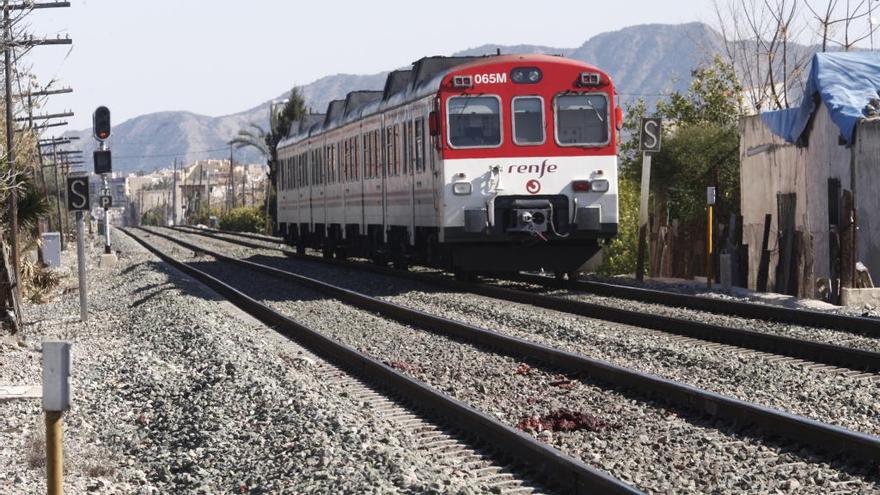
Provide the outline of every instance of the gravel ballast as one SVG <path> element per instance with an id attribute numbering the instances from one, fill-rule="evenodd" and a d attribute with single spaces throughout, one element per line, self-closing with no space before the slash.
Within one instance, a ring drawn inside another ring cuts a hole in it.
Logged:
<path id="1" fill-rule="evenodd" d="M 288 258 L 270 251 L 255 251 L 188 233 L 187 240 L 237 256 L 259 256 L 254 261 L 286 269 L 429 313 L 487 328 L 689 384 L 729 396 L 790 412 L 873 435 L 880 435 L 880 390 L 874 381 L 853 378 L 832 370 L 817 370 L 789 360 L 777 360 L 774 356 L 739 352 L 735 349 L 644 329 L 463 293 L 451 292 L 426 284 L 334 266 Z M 675 308 L 662 307 L 668 315 L 694 319 L 718 316 L 686 310 L 674 314 Z"/>
<path id="2" fill-rule="evenodd" d="M 288 283 L 208 259 L 196 262 L 197 267 L 222 278 L 307 325 L 384 359 L 393 360 L 405 371 L 513 425 L 525 419 L 539 417 L 562 407 L 593 415 L 607 425 L 597 431 L 579 431 L 564 433 L 541 432 L 540 438 L 643 489 L 661 492 L 768 492 L 797 488 L 804 493 L 826 493 L 837 490 L 876 490 L 875 481 L 848 474 L 846 466 L 833 466 L 804 456 L 800 451 L 765 443 L 696 418 L 684 418 L 667 409 L 602 388 L 577 377 L 564 377 L 531 363 L 522 363 L 466 344 L 390 322 Z M 386 297 L 410 297 L 407 282 L 284 259 L 276 258 L 277 262 L 315 271 L 307 274 L 336 283 L 335 276 L 361 286 L 375 284 L 372 292 L 385 292 Z M 474 303 L 473 296 L 434 292 L 425 294 L 440 299 L 447 316 L 463 320 L 457 310 L 476 316 L 485 302 Z M 152 236 L 151 241 L 169 250 L 170 243 Z M 560 320 L 557 325 L 563 328 L 571 323 L 558 315 L 547 315 Z M 459 296 L 469 300 L 463 309 L 457 307 Z M 509 311 L 493 315 L 493 319 L 509 318 Z M 204 238 L 193 239 L 194 244 L 208 244 Z"/>
<path id="3" fill-rule="evenodd" d="M 102 246 L 98 240 L 89 249 L 90 322 L 78 322 L 74 249 L 63 253 L 67 276 L 63 281 L 64 294 L 50 304 L 25 306 L 26 328 L 18 338 L 5 338 L 0 349 L 0 384 L 38 385 L 40 380 L 40 343 L 43 338 L 73 340 L 73 408 L 65 414 L 66 493 L 340 493 L 481 493 L 489 488 L 475 476 L 475 469 L 492 465 L 482 460 L 465 468 L 456 457 L 424 448 L 417 432 L 388 417 L 387 404 L 362 399 L 359 391 L 368 389 L 233 308 L 214 293 L 165 266 L 121 233 L 114 238 L 114 246 L 121 251 L 118 265 L 102 269 L 96 265 Z M 0 491 L 7 493 L 44 493 L 43 415 L 38 401 L 0 402 L 4 426 L 0 433 Z"/>

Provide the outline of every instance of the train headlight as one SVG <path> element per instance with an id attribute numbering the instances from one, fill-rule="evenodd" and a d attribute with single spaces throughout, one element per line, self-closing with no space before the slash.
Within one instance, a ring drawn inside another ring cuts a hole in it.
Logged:
<path id="1" fill-rule="evenodd" d="M 472 187 L 471 183 L 467 182 L 459 182 L 453 184 L 453 193 L 456 195 L 469 195 L 472 191 Z"/>
<path id="2" fill-rule="evenodd" d="M 523 84 L 534 84 L 540 82 L 542 78 L 542 73 L 540 69 L 535 67 L 520 67 L 512 70 L 511 75 L 511 79 L 514 83 Z"/>
<path id="3" fill-rule="evenodd" d="M 596 179 L 591 182 L 591 189 L 595 192 L 607 192 L 609 189 L 609 181 L 605 179 Z"/>

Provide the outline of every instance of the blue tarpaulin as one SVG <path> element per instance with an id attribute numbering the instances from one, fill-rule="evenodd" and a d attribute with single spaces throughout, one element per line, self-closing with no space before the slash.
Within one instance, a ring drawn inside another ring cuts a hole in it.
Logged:
<path id="1" fill-rule="evenodd" d="M 823 102 L 829 111 L 833 122 L 838 126 L 841 135 L 848 145 L 852 143 L 854 130 L 857 122 L 865 116 L 864 110 L 870 101 L 877 98 L 880 87 L 880 54 L 873 52 L 841 52 L 839 53 L 819 53 L 813 56 L 809 78 L 806 83 L 803 102 L 800 107 L 762 113 L 762 119 L 772 132 L 791 143 L 796 143 L 804 132 L 817 108 L 816 96 Z"/>

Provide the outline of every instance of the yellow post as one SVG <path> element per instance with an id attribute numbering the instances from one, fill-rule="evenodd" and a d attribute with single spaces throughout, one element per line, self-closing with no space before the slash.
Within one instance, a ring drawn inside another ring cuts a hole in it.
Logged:
<path id="1" fill-rule="evenodd" d="M 711 203 L 708 207 L 707 245 L 707 287 L 711 288 L 712 284 L 713 266 L 712 260 L 713 248 L 713 209 L 714 207 Z"/>
<path id="2" fill-rule="evenodd" d="M 62 420 L 62 412 L 58 411 L 46 411 L 46 448 L 47 462 L 46 466 L 47 478 L 47 495 L 63 495 L 63 454 L 62 439 L 63 435 Z"/>

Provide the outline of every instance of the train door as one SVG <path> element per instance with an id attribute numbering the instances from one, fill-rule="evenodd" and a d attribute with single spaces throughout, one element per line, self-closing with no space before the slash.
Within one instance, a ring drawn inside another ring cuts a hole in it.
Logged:
<path id="1" fill-rule="evenodd" d="M 371 121 L 364 124 L 365 169 L 363 182 L 364 186 L 364 211 L 365 235 L 372 236 L 370 241 L 374 243 L 382 240 L 382 231 L 384 223 L 383 208 L 384 204 L 383 195 L 383 134 L 380 116 Z"/>
<path id="2" fill-rule="evenodd" d="M 415 177 L 414 197 L 415 203 L 415 226 L 428 227 L 433 226 L 434 195 L 433 188 L 433 181 L 427 155 L 428 147 L 426 143 L 426 129 L 424 112 L 417 112 L 413 126 L 414 135 L 413 146 Z"/>
<path id="3" fill-rule="evenodd" d="M 408 113 L 405 125 L 404 140 L 404 158 L 407 186 L 409 193 L 408 217 L 409 221 L 409 241 L 410 245 L 415 245 L 416 219 L 417 210 L 416 191 L 416 172 L 415 129 L 416 120 L 412 115 L 412 109 Z"/>

